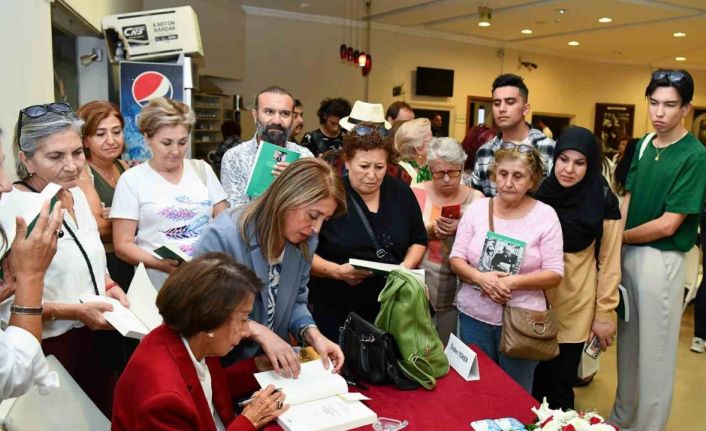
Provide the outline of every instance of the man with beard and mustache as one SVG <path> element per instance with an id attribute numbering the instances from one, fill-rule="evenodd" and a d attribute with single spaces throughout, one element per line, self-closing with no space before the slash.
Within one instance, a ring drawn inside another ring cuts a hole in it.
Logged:
<path id="1" fill-rule="evenodd" d="M 227 151 L 222 159 L 221 176 L 222 184 L 228 196 L 228 201 L 231 208 L 243 205 L 252 200 L 246 193 L 247 182 L 254 166 L 260 141 L 265 141 L 300 153 L 302 157 L 313 157 L 312 153 L 306 148 L 287 140 L 292 128 L 294 103 L 294 97 L 283 87 L 271 86 L 259 92 L 255 99 L 255 104 L 252 112 L 256 127 L 256 133 L 253 138 Z M 276 166 L 274 174 L 278 175 L 288 166 L 288 162 L 279 162 Z"/>

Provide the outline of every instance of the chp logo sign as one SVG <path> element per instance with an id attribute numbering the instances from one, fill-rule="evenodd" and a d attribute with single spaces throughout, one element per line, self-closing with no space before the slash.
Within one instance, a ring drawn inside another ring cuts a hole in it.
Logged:
<path id="1" fill-rule="evenodd" d="M 147 26 L 143 24 L 140 25 L 128 26 L 122 28 L 123 35 L 126 37 L 130 46 L 139 45 L 148 45 L 149 43 L 147 31 Z"/>
<path id="2" fill-rule="evenodd" d="M 174 92 L 173 86 L 170 80 L 164 74 L 154 71 L 147 71 L 138 75 L 134 80 L 132 84 L 132 96 L 134 100 L 138 105 L 143 106 L 147 104 L 151 99 L 159 97 L 173 98 Z"/>

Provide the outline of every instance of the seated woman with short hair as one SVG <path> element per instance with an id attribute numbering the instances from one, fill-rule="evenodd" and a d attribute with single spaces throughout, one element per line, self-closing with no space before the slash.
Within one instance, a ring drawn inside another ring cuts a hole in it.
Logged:
<path id="1" fill-rule="evenodd" d="M 181 265 L 169 276 L 157 297 L 157 305 L 165 323 L 154 330 L 143 339 L 116 386 L 112 430 L 226 430 L 230 431 L 258 429 L 277 417 L 289 407 L 283 404 L 284 396 L 271 385 L 256 393 L 254 400 L 236 417 L 234 413 L 232 401 L 256 389 L 257 384 L 253 376 L 256 369 L 254 360 L 244 361 L 233 366 L 226 373 L 221 367 L 219 357 L 224 356 L 249 335 L 248 317 L 263 286 L 255 274 L 223 253 L 209 253 Z"/>

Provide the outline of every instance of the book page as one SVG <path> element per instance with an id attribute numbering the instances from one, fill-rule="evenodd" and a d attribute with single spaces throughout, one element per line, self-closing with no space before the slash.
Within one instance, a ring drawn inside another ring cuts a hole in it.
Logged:
<path id="1" fill-rule="evenodd" d="M 357 268 L 366 270 L 370 270 L 376 273 L 388 273 L 394 270 L 405 270 L 417 275 L 424 277 L 425 275 L 425 269 L 414 269 L 402 268 L 400 265 L 390 264 L 351 258 L 348 262 L 353 266 Z"/>
<path id="2" fill-rule="evenodd" d="M 288 431 L 328 431 L 347 430 L 371 424 L 377 420 L 376 413 L 359 401 L 348 401 L 336 396 L 329 398 L 315 401 L 291 407 L 278 418 L 278 424 Z"/>
<path id="3" fill-rule="evenodd" d="M 163 320 L 156 305 L 157 291 L 152 284 L 146 271 L 143 263 L 141 262 L 136 269 L 134 276 L 127 294 L 130 309 L 145 326 L 150 330 L 154 329 L 162 324 Z"/>
<path id="4" fill-rule="evenodd" d="M 101 302 L 113 305 L 113 311 L 107 311 L 103 313 L 106 320 L 122 335 L 140 339 L 150 331 L 129 309 L 125 307 L 117 300 L 109 297 L 90 294 L 84 294 L 79 298 L 82 303 L 93 302 Z"/>
<path id="5" fill-rule="evenodd" d="M 271 384 L 276 388 L 281 388 L 286 396 L 285 402 L 291 405 L 295 405 L 333 396 L 342 393 L 348 392 L 348 387 L 346 381 L 338 374 L 331 373 L 331 369 L 325 371 L 321 359 L 301 364 L 301 373 L 297 379 L 283 377 L 272 371 L 256 373 L 255 377 L 261 387 L 265 387 Z"/>

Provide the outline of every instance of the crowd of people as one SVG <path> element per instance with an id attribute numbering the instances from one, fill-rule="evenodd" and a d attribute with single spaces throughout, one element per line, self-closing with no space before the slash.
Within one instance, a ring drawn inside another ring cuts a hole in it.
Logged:
<path id="1" fill-rule="evenodd" d="M 494 130 L 483 125 L 473 127 L 462 144 L 440 135 L 441 118 L 416 118 L 410 105 L 397 101 L 384 111 L 381 104 L 327 97 L 317 111 L 320 127 L 294 141 L 303 130 L 303 105 L 284 88 L 272 86 L 257 93 L 252 111 L 257 132 L 242 143 L 239 128 L 232 128 L 215 170 L 203 161 L 186 158 L 195 113 L 185 104 L 165 98 L 152 99 L 141 111 L 137 124 L 151 152 L 151 159 L 131 168 L 119 158 L 125 149 L 122 115 L 113 103 L 92 101 L 74 112 L 65 102 L 31 106 L 20 110 L 13 146 L 19 180 L 12 185 L 0 171 L 1 205 L 22 213 L 50 183 L 60 186 L 55 205 L 45 202 L 33 229 L 18 217 L 11 244 L 3 228 L 2 320 L 10 325 L 1 333 L 0 398 L 20 395 L 33 384 L 48 388 L 57 384 L 41 353 L 54 355 L 118 430 L 209 429 L 245 430 L 262 427 L 288 409 L 284 395 L 272 386 L 258 390 L 253 373 L 270 369 L 296 379 L 301 369 L 295 345 L 312 346 L 328 369 L 338 372 L 346 361 L 338 341 L 340 327 L 352 310 L 372 323 L 380 309 L 377 298 L 387 279 L 349 264 L 351 258 L 423 269 L 440 338 L 445 344 L 452 333 L 479 348 L 538 400 L 546 397 L 552 408 L 574 408 L 573 386 L 585 344 L 595 339 L 603 351 L 618 341 L 618 388 L 610 421 L 626 430 L 664 430 L 670 413 L 684 280 L 684 255 L 694 244 L 706 192 L 706 148 L 681 124 L 691 108 L 694 84 L 688 71 L 659 69 L 652 74 L 645 93 L 654 132 L 641 139 L 622 138 L 606 180 L 603 151 L 591 130 L 571 125 L 553 137 L 527 123 L 529 89 L 519 75 L 500 74 L 492 84 Z M 111 304 L 78 301 L 84 294 L 104 295 L 130 306 L 126 292 L 137 264 L 143 263 L 158 294 L 156 303 L 164 322 L 138 344 L 121 337 L 103 317 Z M 501 349 L 504 311 L 508 306 L 544 313 L 550 306 L 557 315 L 559 355 L 546 362 L 510 356 Z M 247 193 L 247 183 L 263 141 L 300 153 L 299 161 L 275 163 L 273 183 L 258 198 Z M 700 291 L 693 351 L 704 351 L 705 289 Z M 153 251 L 167 243 L 193 259 L 184 262 L 156 257 Z M 626 288 L 631 316 L 628 323 L 616 318 L 620 283 Z M 240 412 L 233 410 L 233 400 L 253 394 L 253 401 Z"/>

